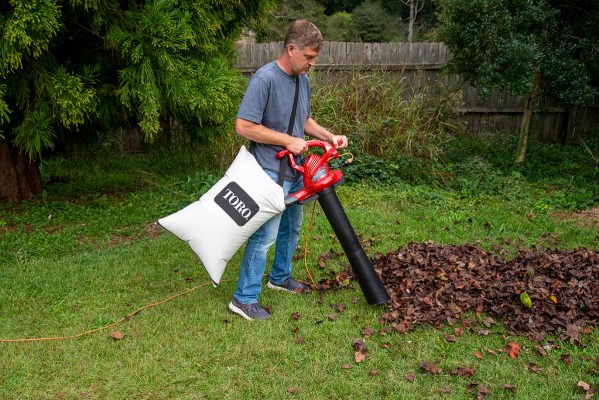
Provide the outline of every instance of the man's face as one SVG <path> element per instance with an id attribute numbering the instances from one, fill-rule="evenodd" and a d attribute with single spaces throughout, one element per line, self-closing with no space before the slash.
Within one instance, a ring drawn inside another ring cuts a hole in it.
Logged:
<path id="1" fill-rule="evenodd" d="M 291 66 L 293 74 L 305 74 L 315 65 L 316 59 L 319 54 L 319 50 L 313 49 L 307 46 L 301 49 L 290 43 L 289 48 L 291 59 Z"/>

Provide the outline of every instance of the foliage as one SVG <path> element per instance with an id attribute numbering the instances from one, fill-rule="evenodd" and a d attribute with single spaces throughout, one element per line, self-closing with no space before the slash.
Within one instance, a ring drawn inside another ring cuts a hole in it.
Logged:
<path id="1" fill-rule="evenodd" d="M 310 20 L 318 26 L 327 41 L 358 41 L 371 42 L 402 41 L 406 39 L 404 23 L 409 16 L 409 8 L 402 3 L 377 0 L 342 1 L 336 0 L 309 0 L 303 1 L 294 0 L 290 1 L 279 1 L 277 9 L 269 15 L 266 20 L 252 26 L 257 33 L 258 42 L 282 41 L 290 21 L 301 18 Z M 421 15 L 416 22 L 425 33 L 436 25 L 435 12 L 435 7 L 432 1 L 426 1 Z"/>
<path id="2" fill-rule="evenodd" d="M 344 11 L 340 11 L 330 16 L 327 21 L 324 34 L 327 40 L 332 41 L 343 41 L 348 42 L 357 41 L 358 37 L 358 33 L 356 32 L 354 22 L 351 14 Z"/>
<path id="3" fill-rule="evenodd" d="M 235 2 L 213 1 L 141 1 L 121 2 L 114 0 L 103 2 L 41 0 L 31 1 L 13 0 L 0 7 L 0 128 L 3 134 L 28 153 L 32 158 L 51 148 L 56 141 L 91 135 L 98 130 L 111 130 L 137 122 L 148 141 L 154 140 L 166 122 L 173 119 L 194 131 L 224 128 L 232 117 L 243 87 L 239 73 L 233 69 L 229 60 L 241 28 L 264 13 L 271 4 L 266 0 Z"/>
<path id="4" fill-rule="evenodd" d="M 456 89 L 441 81 L 431 82 L 417 71 L 394 72 L 376 71 L 366 72 L 352 71 L 346 74 L 330 74 L 323 72 L 313 76 L 313 90 L 312 111 L 317 121 L 335 132 L 351 135 L 352 148 L 359 156 L 368 155 L 384 159 L 393 159 L 398 156 L 413 156 L 426 158 L 434 162 L 441 157 L 443 143 L 449 140 L 463 128 L 456 121 L 460 97 Z M 416 76 L 412 83 L 407 79 L 397 78 L 401 73 L 411 73 Z"/>
<path id="5" fill-rule="evenodd" d="M 353 17 L 356 30 L 361 41 L 366 42 L 385 42 L 389 40 L 390 36 L 386 28 L 390 25 L 388 15 L 380 3 L 372 0 L 367 0 L 355 8 L 353 12 Z"/>
<path id="6" fill-rule="evenodd" d="M 270 14 L 268 20 L 260 23 L 253 26 L 257 33 L 257 39 L 260 42 L 275 41 L 283 41 L 290 24 L 297 19 L 306 19 L 313 23 L 322 30 L 326 23 L 326 17 L 324 13 L 324 7 L 315 0 L 292 0 L 288 1 L 280 1 L 277 8 Z"/>
<path id="7" fill-rule="evenodd" d="M 514 94 L 525 95 L 531 91 L 534 73 L 542 72 L 541 87 L 545 95 L 564 105 L 576 105 L 587 104 L 595 99 L 599 87 L 597 55 L 595 50 L 599 44 L 596 32 L 599 27 L 599 6 L 585 1 L 570 2 L 566 5 L 550 0 L 503 1 L 478 0 L 467 2 L 455 0 L 442 0 L 438 38 L 446 44 L 454 56 L 449 65 L 452 70 L 460 74 L 469 82 L 478 87 L 487 95 L 494 89 L 507 89 Z"/>

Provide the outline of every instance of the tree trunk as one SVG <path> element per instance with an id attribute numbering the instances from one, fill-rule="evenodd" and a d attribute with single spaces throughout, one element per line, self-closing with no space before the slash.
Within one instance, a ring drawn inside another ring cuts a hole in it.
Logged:
<path id="1" fill-rule="evenodd" d="M 520 132 L 517 153 L 515 163 L 519 163 L 524 162 L 527 150 L 530 127 L 533 115 L 537 105 L 540 83 L 540 73 L 536 73 L 533 78 L 532 87 L 531 91 L 528 95 L 526 100 Z"/>
<path id="2" fill-rule="evenodd" d="M 7 201 L 21 201 L 32 197 L 41 193 L 43 190 L 39 168 L 36 162 L 31 160 L 24 152 L 13 146 L 7 139 L 0 139 L 0 200 Z"/>
<path id="3" fill-rule="evenodd" d="M 408 42 L 411 43 L 413 42 L 413 38 L 414 24 L 416 16 L 416 0 L 410 0 L 410 12 L 409 23 L 408 38 Z"/>

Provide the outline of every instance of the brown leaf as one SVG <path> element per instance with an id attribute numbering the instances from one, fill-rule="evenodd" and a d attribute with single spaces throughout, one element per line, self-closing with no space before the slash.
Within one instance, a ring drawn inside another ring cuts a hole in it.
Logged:
<path id="1" fill-rule="evenodd" d="M 539 345 L 535 345 L 535 349 L 536 349 L 539 355 L 544 356 L 548 356 L 548 352 L 541 346 Z"/>
<path id="2" fill-rule="evenodd" d="M 295 312 L 291 314 L 291 318 L 292 320 L 296 320 L 300 319 L 300 314 L 297 312 Z"/>
<path id="3" fill-rule="evenodd" d="M 380 373 L 376 370 L 371 370 L 369 373 L 370 376 L 375 376 L 379 374 Z"/>
<path id="4" fill-rule="evenodd" d="M 477 399 L 483 400 L 486 399 L 486 396 L 492 393 L 491 392 L 491 391 L 484 386 L 483 385 L 479 385 L 478 388 L 478 395 Z"/>
<path id="5" fill-rule="evenodd" d="M 534 372 L 537 373 L 542 371 L 542 368 L 539 367 L 535 364 L 537 363 L 530 363 L 528 367 Z"/>
<path id="6" fill-rule="evenodd" d="M 357 351 L 362 350 L 365 346 L 363 341 L 361 338 L 357 338 L 352 341 L 352 345 L 353 349 Z"/>
<path id="7" fill-rule="evenodd" d="M 417 375 L 413 372 L 410 372 L 406 374 L 405 379 L 409 382 L 413 382 L 415 380 L 416 376 Z"/>
<path id="8" fill-rule="evenodd" d="M 296 343 L 301 344 L 305 343 L 304 342 L 304 338 L 303 337 L 300 337 L 296 338 Z"/>
<path id="9" fill-rule="evenodd" d="M 297 395 L 299 391 L 300 390 L 296 387 L 290 387 L 287 389 L 287 393 L 293 395 Z"/>
<path id="10" fill-rule="evenodd" d="M 579 381 L 577 385 L 583 389 L 586 392 L 585 395 L 584 399 L 587 400 L 591 399 L 594 395 L 595 391 L 590 385 L 583 381 Z"/>
<path id="11" fill-rule="evenodd" d="M 560 360 L 569 365 L 570 364 L 572 363 L 572 359 L 570 355 L 568 354 L 561 354 L 560 356 Z"/>
<path id="12" fill-rule="evenodd" d="M 500 386 L 505 389 L 514 392 L 517 390 L 517 387 L 513 385 L 509 384 L 503 384 Z"/>
<path id="13" fill-rule="evenodd" d="M 337 311 L 337 312 L 341 313 L 345 311 L 346 307 L 345 303 L 342 301 L 340 301 L 340 302 L 332 304 L 331 303 L 331 307 Z"/>
<path id="14" fill-rule="evenodd" d="M 520 350 L 520 346 L 514 342 L 509 342 L 507 345 L 505 350 L 507 351 L 509 356 L 514 359 L 518 357 L 521 349 Z"/>
<path id="15" fill-rule="evenodd" d="M 439 388 L 439 393 L 444 394 L 451 394 L 452 392 L 452 391 L 451 387 L 448 387 L 444 386 Z"/>
<path id="16" fill-rule="evenodd" d="M 428 372 L 432 374 L 440 374 L 443 372 L 441 368 L 439 368 L 439 366 L 434 363 L 421 361 L 419 364 L 420 367 Z"/>
<path id="17" fill-rule="evenodd" d="M 342 368 L 345 369 L 350 369 L 351 367 L 351 365 L 349 364 L 343 364 Z"/>
<path id="18" fill-rule="evenodd" d="M 336 322 L 337 316 L 333 314 L 329 315 L 325 315 L 325 317 L 329 320 L 334 322 L 335 320 Z"/>
<path id="19" fill-rule="evenodd" d="M 473 354 L 475 357 L 481 360 L 485 358 L 484 357 L 483 354 L 479 351 L 475 351 Z"/>
<path id="20" fill-rule="evenodd" d="M 354 360 L 356 363 L 360 363 L 363 362 L 366 358 L 368 354 L 368 351 L 361 350 L 354 352 Z"/>
<path id="21" fill-rule="evenodd" d="M 124 338 L 125 336 L 124 334 L 119 331 L 114 331 L 109 333 L 109 336 L 115 340 L 120 340 Z"/>
<path id="22" fill-rule="evenodd" d="M 445 334 L 444 337 L 447 342 L 453 343 L 457 341 L 456 336 L 448 334 Z"/>
<path id="23" fill-rule="evenodd" d="M 371 336 L 371 335 L 375 333 L 375 332 L 372 328 L 366 327 L 361 331 L 361 335 L 367 338 Z"/>

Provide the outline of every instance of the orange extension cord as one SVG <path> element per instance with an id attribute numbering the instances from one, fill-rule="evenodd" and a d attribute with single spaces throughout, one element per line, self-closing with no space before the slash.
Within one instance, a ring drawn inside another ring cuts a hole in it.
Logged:
<path id="1" fill-rule="evenodd" d="M 28 342 L 51 341 L 60 341 L 74 339 L 83 336 L 92 334 L 115 326 L 129 319 L 143 310 L 162 304 L 174 299 L 192 292 L 211 283 L 212 282 L 206 282 L 187 290 L 169 297 L 161 301 L 149 304 L 141 307 L 111 324 L 83 332 L 68 336 L 34 338 L 12 339 L 0 339 L 0 343 L 19 343 Z M 317 286 L 308 267 L 307 260 L 309 233 L 312 227 L 315 208 L 316 203 L 314 203 L 311 214 L 310 222 L 306 233 L 306 237 L 304 253 L 304 265 L 310 279 L 313 287 Z M 222 280 L 221 282 L 232 281 L 230 280 Z"/>

